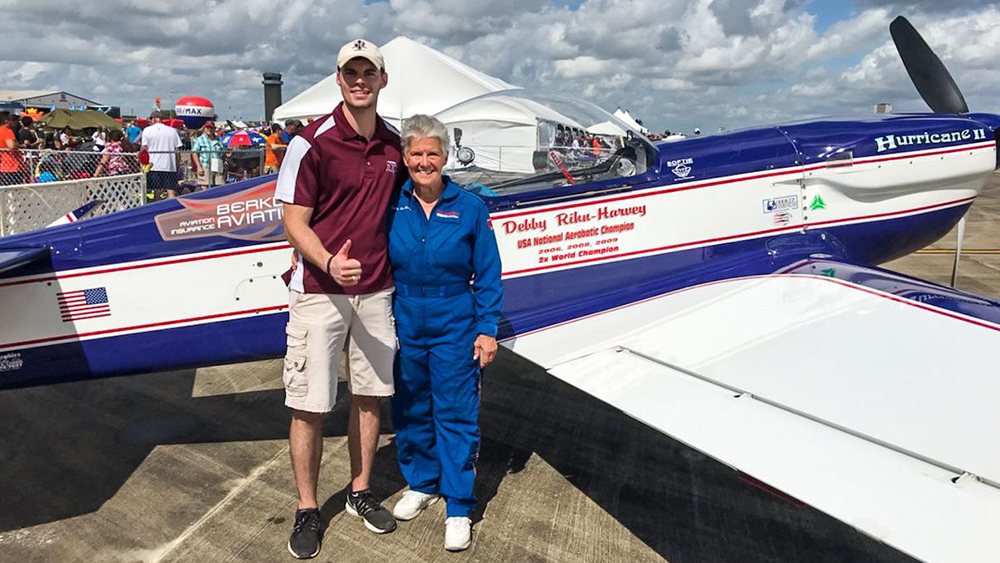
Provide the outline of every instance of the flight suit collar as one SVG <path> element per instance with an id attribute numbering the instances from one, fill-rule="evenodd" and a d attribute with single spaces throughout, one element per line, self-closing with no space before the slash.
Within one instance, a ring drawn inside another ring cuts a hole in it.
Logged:
<path id="1" fill-rule="evenodd" d="M 443 201 L 452 201 L 458 197 L 462 189 L 458 184 L 454 182 L 446 175 L 442 175 L 442 178 L 445 183 L 444 189 L 440 198 Z M 414 197 L 414 191 L 412 179 L 407 179 L 407 180 L 402 187 L 403 193 L 408 199 Z"/>

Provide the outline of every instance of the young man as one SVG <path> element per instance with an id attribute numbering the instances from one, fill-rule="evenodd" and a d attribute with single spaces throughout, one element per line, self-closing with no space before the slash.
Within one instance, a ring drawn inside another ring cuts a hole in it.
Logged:
<path id="1" fill-rule="evenodd" d="M 292 410 L 289 442 L 299 501 L 288 549 L 297 558 L 313 558 L 320 550 L 321 530 L 316 491 L 322 450 L 322 420 L 336 402 L 338 361 L 347 341 L 351 401 L 348 437 L 352 478 L 345 510 L 362 518 L 367 529 L 379 534 L 394 531 L 395 520 L 368 488 L 379 435 L 379 399 L 393 395 L 393 363 L 396 345 L 391 308 L 393 285 L 387 254 L 386 210 L 404 172 L 399 136 L 375 113 L 379 92 L 388 82 L 381 53 L 372 43 L 360 39 L 344 45 L 337 57 L 337 80 L 344 101 L 333 112 L 299 131 L 289 144 L 278 177 L 275 199 L 283 202 L 284 223 L 288 239 L 296 251 L 297 261 L 289 282 L 290 302 L 284 377 L 287 404 Z"/>
<path id="2" fill-rule="evenodd" d="M 149 187 L 158 192 L 166 191 L 169 198 L 175 197 L 178 186 L 177 172 L 181 158 L 177 150 L 183 145 L 179 135 L 175 129 L 166 125 L 161 122 L 166 114 L 160 111 L 154 111 L 151 116 L 152 124 L 143 131 L 141 145 L 147 149 L 152 167 L 147 176 Z"/>

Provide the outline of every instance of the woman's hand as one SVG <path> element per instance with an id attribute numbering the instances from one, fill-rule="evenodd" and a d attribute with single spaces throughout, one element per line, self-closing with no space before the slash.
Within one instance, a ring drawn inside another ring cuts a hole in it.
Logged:
<path id="1" fill-rule="evenodd" d="M 474 351 L 473 360 L 478 359 L 481 368 L 484 368 L 495 359 L 497 348 L 497 343 L 494 337 L 483 335 L 479 335 L 475 341 L 474 346 Z"/>

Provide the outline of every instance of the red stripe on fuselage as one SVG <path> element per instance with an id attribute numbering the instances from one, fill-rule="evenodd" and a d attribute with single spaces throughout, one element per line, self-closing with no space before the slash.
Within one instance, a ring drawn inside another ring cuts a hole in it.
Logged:
<path id="1" fill-rule="evenodd" d="M 61 275 L 21 280 L 10 282 L 0 283 L 0 287 L 4 287 L 23 284 L 61 280 L 93 275 L 148 268 L 152 267 L 207 260 L 218 258 L 264 252 L 275 250 L 292 249 L 291 245 L 285 245 L 274 247 L 245 249 L 224 253 L 202 256 L 178 258 L 157 262 L 153 262 L 142 264 L 126 265 L 98 270 L 65 274 Z"/>
<path id="2" fill-rule="evenodd" d="M 129 331 L 160 327 L 192 322 L 217 319 L 236 316 L 266 312 L 275 312 L 286 309 L 289 305 L 277 305 L 269 307 L 223 313 L 152 323 L 74 334 L 1 344 L 0 349 L 23 346 L 53 343 L 62 340 L 71 340 L 94 336 L 107 335 Z"/>

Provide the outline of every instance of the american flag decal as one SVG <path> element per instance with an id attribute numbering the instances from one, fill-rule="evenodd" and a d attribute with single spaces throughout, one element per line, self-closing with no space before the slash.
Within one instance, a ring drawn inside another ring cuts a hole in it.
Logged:
<path id="1" fill-rule="evenodd" d="M 57 293 L 57 300 L 59 305 L 62 321 L 65 322 L 111 316 L 111 312 L 106 287 L 99 287 L 90 289 Z"/>

